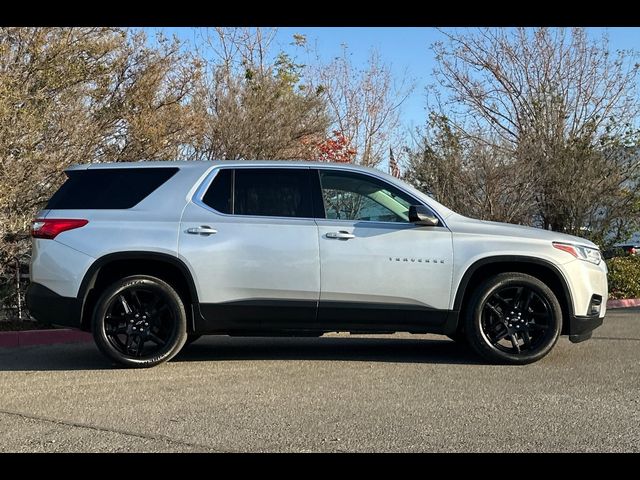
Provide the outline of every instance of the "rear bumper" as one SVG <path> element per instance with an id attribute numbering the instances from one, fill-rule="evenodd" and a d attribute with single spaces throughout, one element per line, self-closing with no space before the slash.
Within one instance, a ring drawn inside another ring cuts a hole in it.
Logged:
<path id="1" fill-rule="evenodd" d="M 38 283 L 31 283 L 28 287 L 26 293 L 26 303 L 31 315 L 39 321 L 46 324 L 58 325 L 77 328 L 81 327 L 81 306 L 79 300 L 73 297 L 65 297 L 60 295 L 46 287 Z"/>
<path id="2" fill-rule="evenodd" d="M 597 316 L 571 316 L 569 319 L 569 338 L 571 342 L 576 343 L 582 342 L 591 338 L 593 330 L 603 324 L 604 317 L 601 318 Z"/>

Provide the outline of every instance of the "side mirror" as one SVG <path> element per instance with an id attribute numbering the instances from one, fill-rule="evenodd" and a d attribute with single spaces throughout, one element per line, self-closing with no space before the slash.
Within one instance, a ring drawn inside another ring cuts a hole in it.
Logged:
<path id="1" fill-rule="evenodd" d="M 412 205 L 409 209 L 409 221 L 417 225 L 428 226 L 437 226 L 439 222 L 438 218 L 434 214 L 432 210 L 427 207 L 423 205 Z"/>

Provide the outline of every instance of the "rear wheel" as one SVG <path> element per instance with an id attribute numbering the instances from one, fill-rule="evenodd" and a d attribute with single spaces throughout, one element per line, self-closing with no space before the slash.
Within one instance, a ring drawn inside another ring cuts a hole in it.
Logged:
<path id="1" fill-rule="evenodd" d="M 116 282 L 106 289 L 97 301 L 92 322 L 92 329 L 95 342 L 102 353 L 120 365 L 131 367 L 150 367 L 169 360 L 178 353 L 187 340 L 186 327 L 187 323 L 184 305 L 179 295 L 169 284 L 155 277 L 139 275 L 125 278 Z"/>
<path id="2" fill-rule="evenodd" d="M 503 273 L 490 278 L 479 286 L 472 296 L 465 320 L 465 329 L 468 341 L 475 351 L 488 360 L 494 362 L 512 364 L 525 364 L 535 362 L 548 354 L 558 340 L 562 326 L 562 317 L 561 308 L 556 297 L 549 287 L 537 278 L 522 273 Z"/>

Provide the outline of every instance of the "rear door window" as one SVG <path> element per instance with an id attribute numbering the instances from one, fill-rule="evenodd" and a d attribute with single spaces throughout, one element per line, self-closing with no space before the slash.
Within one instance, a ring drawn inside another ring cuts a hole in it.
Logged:
<path id="1" fill-rule="evenodd" d="M 217 173 L 204 196 L 202 200 L 205 204 L 217 211 L 223 213 L 228 214 L 232 214 L 232 195 L 233 177 L 234 169 L 221 169 Z"/>
<path id="2" fill-rule="evenodd" d="M 203 202 L 221 213 L 227 213 L 236 215 L 313 218 L 310 176 L 310 169 L 280 168 L 239 168 L 237 169 L 224 169 L 217 174 L 203 198 Z"/>

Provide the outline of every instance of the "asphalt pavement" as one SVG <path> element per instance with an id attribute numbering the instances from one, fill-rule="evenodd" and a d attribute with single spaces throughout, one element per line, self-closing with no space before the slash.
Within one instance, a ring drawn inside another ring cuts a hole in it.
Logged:
<path id="1" fill-rule="evenodd" d="M 148 370 L 115 369 L 91 343 L 0 349 L 0 452 L 418 452 L 464 451 L 469 452 L 640 452 L 640 309 L 610 310 L 603 326 L 596 330 L 591 341 L 572 345 L 565 336 L 545 359 L 524 367 L 485 365 L 471 352 L 442 336 L 424 335 L 351 336 L 337 333 L 314 339 L 205 337 L 188 347 L 171 362 Z"/>

